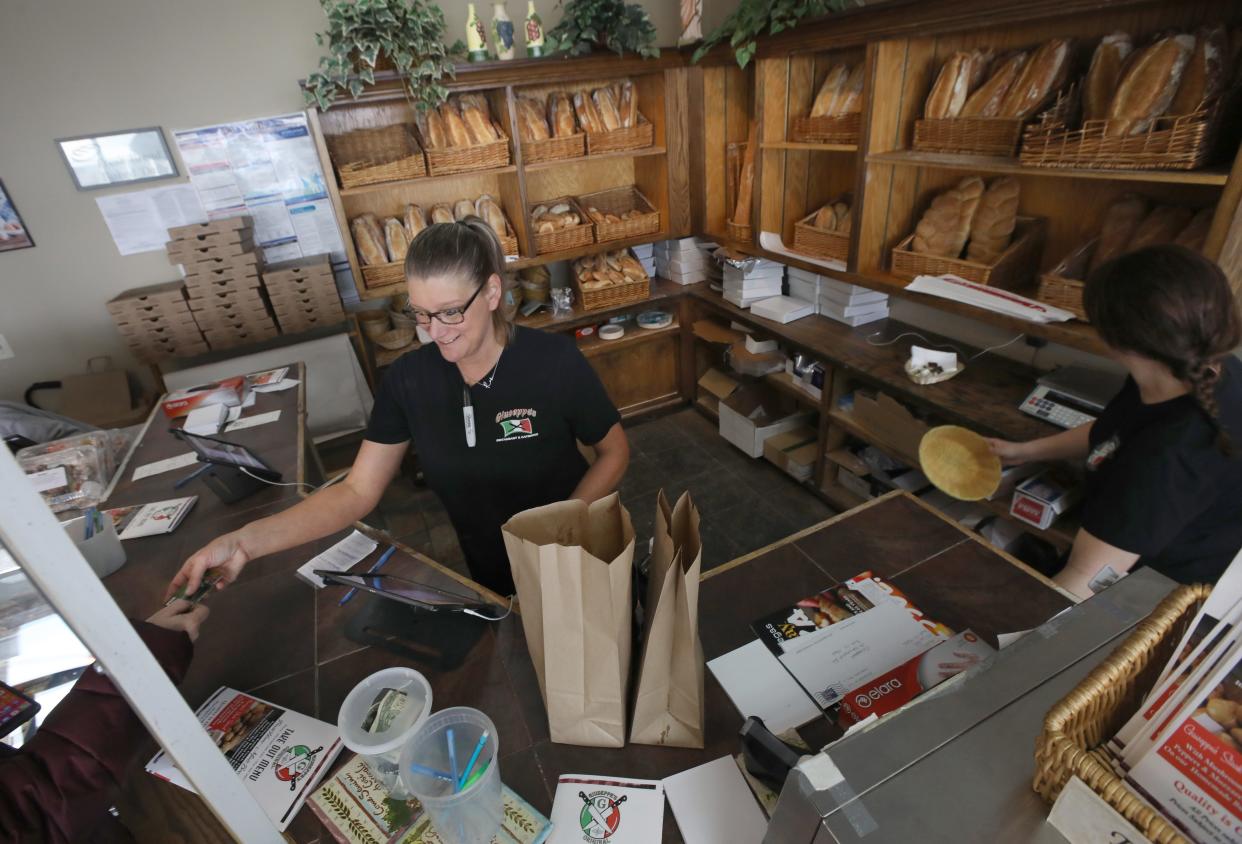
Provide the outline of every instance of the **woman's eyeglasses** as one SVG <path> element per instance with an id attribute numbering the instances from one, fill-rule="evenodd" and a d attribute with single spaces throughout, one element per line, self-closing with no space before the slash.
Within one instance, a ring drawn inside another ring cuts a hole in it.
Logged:
<path id="1" fill-rule="evenodd" d="M 429 326 L 434 318 L 446 325 L 455 325 L 460 324 L 464 321 L 466 312 L 478 295 L 488 285 L 480 285 L 467 301 L 461 306 L 448 308 L 434 312 L 423 311 L 412 308 L 407 304 L 403 309 L 403 314 L 412 319 L 420 326 Z"/>

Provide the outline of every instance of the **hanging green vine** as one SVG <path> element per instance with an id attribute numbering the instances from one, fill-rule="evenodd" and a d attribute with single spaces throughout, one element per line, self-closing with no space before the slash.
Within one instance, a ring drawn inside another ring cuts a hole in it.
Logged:
<path id="1" fill-rule="evenodd" d="M 657 32 L 646 11 L 636 3 L 627 4 L 619 0 L 567 0 L 564 4 L 563 17 L 555 27 L 546 33 L 546 39 L 551 51 L 580 55 L 589 53 L 598 45 L 622 55 L 628 51 L 649 58 L 658 57 Z"/>
<path id="2" fill-rule="evenodd" d="M 773 35 L 792 28 L 804 20 L 820 17 L 851 6 L 862 6 L 866 0 L 741 0 L 736 10 L 709 34 L 693 55 L 692 62 L 697 62 L 715 46 L 727 40 L 734 50 L 739 66 L 745 68 L 757 51 L 757 38 L 765 33 Z"/>

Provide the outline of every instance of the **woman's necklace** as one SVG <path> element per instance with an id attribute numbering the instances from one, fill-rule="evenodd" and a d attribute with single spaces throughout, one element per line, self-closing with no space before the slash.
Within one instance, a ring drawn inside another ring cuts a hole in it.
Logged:
<path id="1" fill-rule="evenodd" d="M 477 381 L 476 385 L 486 389 L 490 389 L 497 373 L 500 361 L 503 356 L 504 349 L 502 346 L 500 354 L 490 373 L 485 377 Z"/>

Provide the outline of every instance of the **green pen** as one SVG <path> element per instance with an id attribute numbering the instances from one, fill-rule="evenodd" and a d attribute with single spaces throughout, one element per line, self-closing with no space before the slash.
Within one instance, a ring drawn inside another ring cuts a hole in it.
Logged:
<path id="1" fill-rule="evenodd" d="M 485 773 L 490 764 L 490 759 L 470 775 L 461 786 L 461 792 L 467 789 L 473 784 Z"/>

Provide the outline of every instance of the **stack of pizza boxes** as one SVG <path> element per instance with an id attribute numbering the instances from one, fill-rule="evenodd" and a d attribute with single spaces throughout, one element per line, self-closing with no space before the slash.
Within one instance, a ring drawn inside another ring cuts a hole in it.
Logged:
<path id="1" fill-rule="evenodd" d="M 140 360 L 152 362 L 171 357 L 185 357 L 206 353 L 208 347 L 190 309 L 182 282 L 170 282 L 164 284 L 128 290 L 109 301 L 106 306 L 130 349 Z"/>
<path id="2" fill-rule="evenodd" d="M 287 334 L 306 331 L 316 327 L 341 323 L 345 317 L 327 254 L 269 265 L 263 271 L 262 280 L 271 302 L 282 332 Z"/>
<path id="3" fill-rule="evenodd" d="M 169 229 L 169 241 L 166 248 L 170 263 L 182 265 L 185 275 L 184 283 L 193 318 L 212 349 L 222 349 L 267 339 L 277 334 L 276 324 L 263 294 L 260 280 L 261 260 L 253 240 L 253 224 L 250 217 L 241 216 Z"/>

